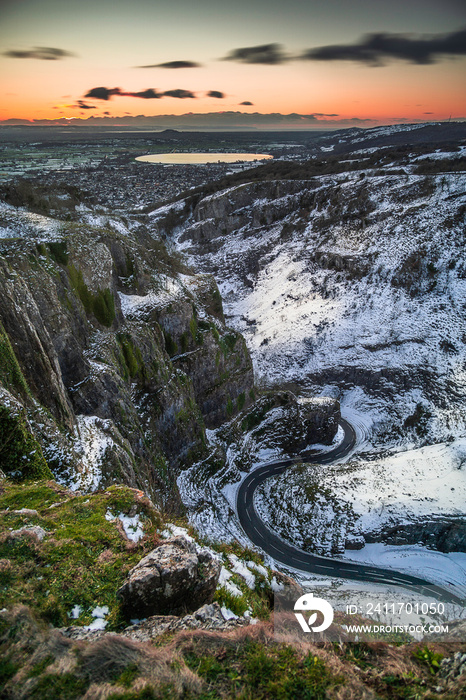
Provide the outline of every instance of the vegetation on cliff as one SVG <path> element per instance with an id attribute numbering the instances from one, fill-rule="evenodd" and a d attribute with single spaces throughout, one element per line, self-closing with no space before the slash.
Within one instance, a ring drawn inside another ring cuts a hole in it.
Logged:
<path id="1" fill-rule="evenodd" d="M 205 426 L 214 427 L 244 406 L 254 385 L 252 366 L 246 346 L 239 335 L 225 326 L 219 292 L 211 276 L 196 276 L 160 241 L 139 224 L 131 237 L 108 227 L 56 220 L 9 208 L 7 213 L 19 235 L 14 239 L 0 239 L 0 385 L 18 402 L 16 440 L 0 451 L 0 468 L 9 474 L 51 477 L 51 471 L 61 482 L 86 490 L 121 482 L 146 490 L 163 510 L 182 511 L 176 483 L 178 473 L 206 454 Z M 2 410 L 2 434 L 11 433 L 12 410 Z M 22 450 L 30 467 L 19 470 L 11 450 Z"/>

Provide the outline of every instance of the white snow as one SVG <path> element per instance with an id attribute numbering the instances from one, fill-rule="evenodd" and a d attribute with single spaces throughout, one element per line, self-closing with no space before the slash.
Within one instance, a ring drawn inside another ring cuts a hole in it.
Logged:
<path id="1" fill-rule="evenodd" d="M 141 524 L 139 513 L 132 517 L 120 512 L 119 514 L 115 516 L 108 510 L 105 515 L 106 520 L 110 521 L 116 518 L 118 518 L 122 524 L 125 533 L 129 540 L 137 543 L 144 535 L 144 529 L 142 523 Z"/>
<path id="2" fill-rule="evenodd" d="M 232 572 L 231 572 L 222 565 L 221 569 L 218 585 L 223 587 L 233 595 L 238 597 L 242 596 L 242 592 L 240 588 L 233 582 L 229 580 L 232 576 Z"/>
<path id="3" fill-rule="evenodd" d="M 244 579 L 247 586 L 253 591 L 255 587 L 255 577 L 245 564 L 244 562 L 240 560 L 237 556 L 233 554 L 229 554 L 228 558 L 232 566 L 232 570 Z"/>
<path id="4" fill-rule="evenodd" d="M 456 552 L 446 554 L 428 549 L 420 545 L 389 545 L 381 543 L 366 544 L 362 550 L 346 550 L 344 556 L 348 559 L 358 562 L 364 562 L 411 573 L 419 575 L 431 581 L 441 584 L 451 584 L 458 590 L 463 589 L 466 595 L 466 553 Z"/>
<path id="5" fill-rule="evenodd" d="M 466 433 L 466 372 L 464 368 L 466 323 L 462 309 L 466 293 L 466 280 L 458 265 L 463 255 L 458 243 L 461 224 L 446 224 L 466 201 L 464 174 L 444 174 L 431 176 L 434 190 L 428 195 L 421 193 L 427 178 L 418 175 L 378 176 L 367 180 L 370 199 L 375 209 L 364 226 L 338 223 L 322 233 L 317 222 L 328 210 L 312 210 L 302 222 L 305 227 L 284 242 L 281 235 L 283 224 L 291 226 L 300 201 L 290 203 L 290 214 L 278 223 L 255 229 L 250 220 L 259 210 L 253 198 L 248 206 L 238 194 L 238 229 L 215 240 L 212 253 L 189 238 L 189 222 L 182 245 L 190 263 L 199 271 L 215 271 L 228 323 L 244 334 L 253 358 L 256 376 L 265 386 L 304 381 L 327 372 L 358 377 L 358 372 L 397 377 L 426 372 L 438 377 L 440 393 L 446 393 L 449 381 L 458 389 L 459 402 L 433 401 L 420 387 L 397 390 L 393 397 L 366 398 L 365 412 L 375 413 L 374 424 L 404 419 L 419 401 L 428 406 L 432 413 L 430 429 L 437 441 Z M 422 292 L 410 294 L 404 286 L 391 283 L 393 270 L 401 270 L 406 261 L 421 251 L 432 267 Z M 320 186 L 314 185 L 314 192 L 328 192 L 328 199 L 339 186 L 341 202 L 355 197 L 362 185 L 355 174 L 319 177 Z M 215 206 L 210 198 L 203 199 L 204 215 L 216 225 L 215 211 L 222 211 L 222 196 L 230 209 L 236 193 L 234 189 L 215 195 Z M 386 133 L 423 128 L 419 125 L 386 127 Z M 272 199 L 267 205 L 273 208 L 277 203 Z M 311 384 L 308 391 L 316 392 L 316 387 Z M 374 137 L 385 131 L 373 130 Z"/>
<path id="6" fill-rule="evenodd" d="M 272 579 L 271 584 L 271 588 L 274 593 L 279 593 L 283 591 L 285 587 L 283 583 L 278 583 L 275 576 Z"/>
<path id="7" fill-rule="evenodd" d="M 174 234 L 185 239 L 181 246 L 196 270 L 215 273 L 222 296 L 227 323 L 243 333 L 252 355 L 256 376 L 265 388 L 296 382 L 307 396 L 330 394 L 340 399 L 344 416 L 356 427 L 357 446 L 343 464 L 322 468 L 319 479 L 338 501 L 353 508 L 357 528 L 364 531 L 418 519 L 465 515 L 466 493 L 464 460 L 466 427 L 466 321 L 464 314 L 466 279 L 458 210 L 466 204 L 465 174 L 413 175 L 408 165 L 405 173 L 384 175 L 368 172 L 363 184 L 355 172 L 321 177 L 311 186 L 316 196 L 323 194 L 322 206 L 301 213 L 299 198 L 289 200 L 289 213 L 267 225 L 257 225 L 265 202 L 237 193 L 234 187 L 204 199 L 198 208 L 201 220 Z M 249 435 L 242 445 L 231 445 L 228 450 L 228 469 L 202 485 L 195 485 L 195 469 L 179 478 L 180 492 L 187 498 L 197 529 L 221 538 L 232 536 L 244 541 L 231 512 L 244 471 L 239 456 L 243 447 L 249 461 L 244 469 L 252 469 L 262 461 L 270 461 L 278 455 L 270 445 L 255 444 Z M 365 185 L 373 208 L 364 222 L 322 224 L 323 217 L 332 216 L 331 196 L 339 189 L 338 200 L 342 209 Z M 425 127 L 424 123 L 345 133 L 345 140 L 361 140 Z M 419 405 L 427 411 L 427 432 L 402 430 Z M 225 209 L 238 221 L 236 230 L 220 235 L 215 230 Z M 214 244 L 208 248 L 196 238 L 204 221 L 207 235 L 214 231 Z M 431 560 L 430 550 L 419 549 L 419 559 Z M 342 537 L 349 516 L 345 511 L 341 518 Z M 274 212 L 275 200 L 269 200 L 266 207 Z M 416 272 L 418 263 L 424 266 L 422 275 Z M 374 556 L 389 556 L 378 549 Z M 299 213 L 299 226 L 292 230 Z"/>
<path id="8" fill-rule="evenodd" d="M 263 576 L 267 579 L 268 579 L 268 573 L 266 569 L 262 565 L 258 564 L 253 561 L 249 561 L 248 560 L 247 565 L 249 569 L 253 569 Z"/>
<path id="9" fill-rule="evenodd" d="M 221 568 L 218 585 L 224 585 L 231 578 L 232 574 L 229 570 L 222 566 Z"/>
<path id="10" fill-rule="evenodd" d="M 53 241 L 60 237 L 60 232 L 63 225 L 61 222 L 46 216 L 37 214 L 0 202 L 0 238 L 32 238 L 38 240 L 48 240 Z"/>
<path id="11" fill-rule="evenodd" d="M 109 612 L 108 606 L 96 606 L 92 612 L 92 615 L 95 619 L 87 626 L 83 629 L 92 630 L 104 630 L 108 622 L 104 619 Z"/>
<path id="12" fill-rule="evenodd" d="M 242 596 L 242 592 L 240 588 L 233 582 L 229 581 L 226 581 L 223 585 L 225 589 L 235 596 L 238 597 Z"/>
<path id="13" fill-rule="evenodd" d="M 378 529 L 386 524 L 422 518 L 431 515 L 464 515 L 466 503 L 466 438 L 447 444 L 439 444 L 400 453 L 386 458 L 365 463 L 351 463 L 328 468 L 323 475 L 323 483 L 331 488 L 335 496 L 351 504 L 358 518 L 357 523 L 363 532 Z"/>
<path id="14" fill-rule="evenodd" d="M 399 537 L 404 537 L 402 527 L 406 526 L 406 537 L 412 527 L 432 523 L 431 532 L 447 527 L 448 523 L 464 519 L 466 499 L 466 438 L 446 444 L 435 445 L 390 455 L 382 459 L 352 460 L 322 467 L 315 465 L 295 467 L 281 475 L 269 479 L 259 486 L 254 495 L 254 505 L 262 520 L 283 538 L 298 547 L 332 557 L 331 552 L 343 551 L 346 542 L 369 535 L 371 539 L 384 539 L 386 532 L 400 530 Z M 417 537 L 427 537 L 427 531 Z"/>
<path id="15" fill-rule="evenodd" d="M 82 608 L 80 605 L 76 604 L 68 614 L 73 619 L 78 619 L 81 614 L 82 610 Z"/>
<path id="16" fill-rule="evenodd" d="M 128 295 L 118 291 L 122 311 L 125 317 L 130 318 L 142 318 L 148 315 L 152 309 L 159 308 L 184 295 L 184 289 L 179 279 L 161 275 L 157 280 L 158 286 L 157 290 L 154 289 L 144 296 L 138 295 Z"/>
<path id="17" fill-rule="evenodd" d="M 180 211 L 184 206 L 184 200 L 181 200 L 174 203 L 169 204 L 158 208 L 148 213 L 152 217 L 156 220 L 164 217 L 171 211 Z"/>
<path id="18" fill-rule="evenodd" d="M 112 439 L 104 430 L 104 428 L 109 429 L 111 424 L 110 420 L 102 420 L 95 416 L 77 416 L 77 425 L 75 430 L 76 444 L 76 451 L 81 454 L 81 470 L 75 474 L 70 484 L 70 488 L 74 490 L 96 490 L 99 486 L 102 478 L 101 467 L 106 451 L 109 448 L 114 444 Z"/>
<path id="19" fill-rule="evenodd" d="M 167 539 L 174 537 L 182 536 L 190 542 L 195 542 L 194 538 L 188 533 L 187 529 L 170 523 L 166 523 L 164 531 L 160 534 Z"/>

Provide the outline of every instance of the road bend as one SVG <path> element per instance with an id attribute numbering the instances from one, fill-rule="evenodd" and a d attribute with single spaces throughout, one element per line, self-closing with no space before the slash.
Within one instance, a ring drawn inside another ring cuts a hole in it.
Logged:
<path id="1" fill-rule="evenodd" d="M 344 433 L 343 441 L 330 451 L 318 454 L 302 453 L 295 457 L 263 464 L 248 475 L 240 485 L 237 495 L 237 512 L 241 526 L 252 543 L 259 547 L 277 561 L 291 568 L 310 573 L 331 577 L 335 577 L 379 584 L 402 587 L 423 596 L 434 597 L 445 602 L 463 605 L 464 599 L 443 587 L 422 578 L 394 570 L 362 563 L 357 563 L 345 560 L 320 556 L 303 551 L 284 541 L 265 525 L 256 512 L 254 505 L 254 492 L 262 482 L 271 477 L 283 473 L 291 465 L 305 461 L 317 464 L 331 464 L 348 455 L 356 444 L 356 434 L 352 425 L 344 419 L 339 420 Z"/>

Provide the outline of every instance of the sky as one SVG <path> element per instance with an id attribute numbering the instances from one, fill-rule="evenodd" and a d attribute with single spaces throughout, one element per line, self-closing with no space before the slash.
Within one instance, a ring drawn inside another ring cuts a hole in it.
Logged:
<path id="1" fill-rule="evenodd" d="M 160 123 L 213 124 L 318 128 L 425 120 L 466 118 L 466 5 L 463 0 L 390 0 L 234 0 L 131 0 L 0 0 L 0 119 L 46 120 L 111 117 L 156 117 Z"/>

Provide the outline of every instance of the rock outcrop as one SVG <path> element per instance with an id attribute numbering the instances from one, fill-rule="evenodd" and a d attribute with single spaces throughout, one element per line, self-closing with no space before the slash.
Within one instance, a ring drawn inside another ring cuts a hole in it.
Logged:
<path id="1" fill-rule="evenodd" d="M 130 625 L 119 632 L 119 636 L 142 642 L 150 641 L 168 632 L 175 632 L 185 630 L 227 631 L 250 624 L 250 618 L 244 616 L 225 619 L 217 602 L 206 604 L 192 613 L 184 616 L 170 615 L 159 615 L 151 616 L 140 622 Z M 60 632 L 65 636 L 72 639 L 80 640 L 84 639 L 95 640 L 113 634 L 102 630 L 89 630 L 85 627 L 72 626 L 67 628 L 61 628 Z"/>
<path id="2" fill-rule="evenodd" d="M 15 417 L 23 412 L 24 431 L 32 436 L 41 450 L 36 460 L 59 477 L 87 490 L 119 481 L 145 490 L 159 503 L 178 508 L 176 475 L 206 453 L 205 426 L 216 427 L 252 401 L 254 382 L 251 359 L 240 334 L 225 327 L 220 294 L 212 276 L 197 276 L 167 251 L 163 243 L 139 225 L 131 236 L 103 227 L 58 221 L 2 205 L 0 215 L 18 235 L 15 239 L 0 239 L 0 392 L 1 422 L 9 429 L 14 404 Z M 0 452 L 0 467 L 9 475 L 12 463 Z"/>
<path id="3" fill-rule="evenodd" d="M 222 244 L 216 240 L 246 225 L 257 227 L 268 225 L 280 220 L 300 208 L 302 198 L 303 182 L 299 181 L 268 181 L 242 184 L 203 198 L 195 207 L 193 216 L 194 222 L 181 236 L 180 241 L 191 241 L 196 244 L 200 244 L 210 251 Z"/>
<path id="4" fill-rule="evenodd" d="M 290 455 L 295 455 L 314 444 L 330 444 L 337 433 L 340 414 L 340 408 L 338 400 L 328 397 L 321 397 L 310 399 L 298 399 L 291 391 L 274 391 L 260 398 L 249 408 L 245 410 L 232 422 L 221 429 L 219 434 L 227 444 L 244 442 L 243 457 L 251 453 L 255 443 L 261 449 L 279 449 Z"/>
<path id="5" fill-rule="evenodd" d="M 195 544 L 182 537 L 175 537 L 156 548 L 141 560 L 129 573 L 127 580 L 116 594 L 128 618 L 144 617 L 160 614 L 173 614 L 196 610 L 201 606 L 212 601 L 220 573 L 221 564 L 208 550 L 198 550 Z"/>
<path id="6" fill-rule="evenodd" d="M 382 529 L 365 533 L 365 541 L 370 542 L 382 542 L 393 545 L 424 544 L 437 551 L 445 553 L 466 551 L 466 523 L 463 515 L 454 515 L 436 516 L 432 515 L 421 519 L 414 519 L 410 522 L 406 522 L 406 518 L 392 526 L 387 526 Z"/>

